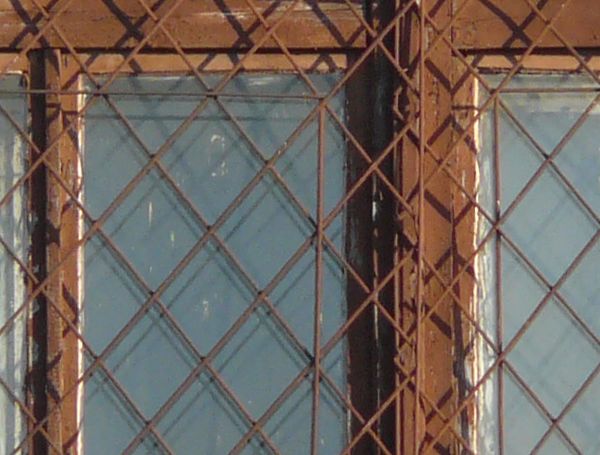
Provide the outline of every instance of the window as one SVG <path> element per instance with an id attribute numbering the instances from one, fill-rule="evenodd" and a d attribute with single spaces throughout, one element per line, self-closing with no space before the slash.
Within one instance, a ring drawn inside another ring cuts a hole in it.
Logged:
<path id="1" fill-rule="evenodd" d="M 39 384 L 6 385 L 22 394 L 6 405 L 16 415 L 15 404 L 47 407 L 39 423 L 23 424 L 23 436 L 7 439 L 7 451 L 57 449 L 51 433 L 59 434 L 65 450 L 93 453 L 148 451 L 185 452 L 196 446 L 219 454 L 246 448 L 306 452 L 314 444 L 325 451 L 341 452 L 349 440 L 353 415 L 365 420 L 351 404 L 350 367 L 355 361 L 349 344 L 369 342 L 368 331 L 349 337 L 345 328 L 350 302 L 362 301 L 364 292 L 349 297 L 349 277 L 366 285 L 356 271 L 363 263 L 350 233 L 345 192 L 356 183 L 347 143 L 356 102 L 347 100 L 342 81 L 346 56 L 333 55 L 323 64 L 317 56 L 303 55 L 307 72 L 284 72 L 276 61 L 235 74 L 225 86 L 237 55 L 196 56 L 211 66 L 195 75 L 173 66 L 170 57 L 139 58 L 153 70 L 128 69 L 117 74 L 109 90 L 106 84 L 121 60 L 111 56 L 83 72 L 72 58 L 50 53 L 41 57 L 47 78 L 54 76 L 61 87 L 59 99 L 46 96 L 38 107 L 35 84 L 29 104 L 23 95 L 23 113 L 28 108 L 34 135 L 37 121 L 43 122 L 46 131 L 41 139 L 46 147 L 68 130 L 56 163 L 48 159 L 43 182 L 36 181 L 27 195 L 33 202 L 45 197 L 39 209 L 44 218 L 42 241 L 24 233 L 19 239 L 27 256 L 16 273 L 22 283 L 31 264 L 42 266 L 47 285 L 21 296 L 21 307 L 7 310 L 30 320 L 29 335 L 15 332 L 16 340 L 41 350 L 22 362 L 31 378 L 40 363 Z M 41 294 L 45 310 L 27 310 L 27 296 Z M 21 131 L 35 153 L 40 147 Z M 371 367 L 361 367 L 357 372 L 363 376 Z M 372 208 L 368 204 L 362 216 L 366 219 Z M 39 440 L 25 438 L 28 429 Z M 319 366 L 317 378 L 312 371 L 313 363 Z M 321 348 L 315 361 L 315 345 Z"/>
<path id="2" fill-rule="evenodd" d="M 484 388 L 480 425 L 488 430 L 479 432 L 481 451 L 498 452 L 501 443 L 508 453 L 528 453 L 533 451 L 592 453 L 598 449 L 594 433 L 599 417 L 594 389 L 600 353 L 598 349 L 597 284 L 593 278 L 598 260 L 598 181 L 600 158 L 594 137 L 598 111 L 596 105 L 596 83 L 590 74 L 547 73 L 520 74 L 513 77 L 495 105 L 485 113 L 480 128 L 479 178 L 478 197 L 481 208 L 478 224 L 477 245 L 484 244 L 477 263 L 479 320 L 488 337 L 496 343 L 495 349 L 482 340 L 479 355 L 479 366 L 484 373 L 497 359 L 500 345 L 506 353 L 501 367 Z M 492 91 L 506 77 L 505 73 L 487 75 L 484 81 Z M 499 221 L 499 230 L 495 232 L 490 228 Z M 501 434 L 494 430 L 504 422 Z"/>
<path id="3" fill-rule="evenodd" d="M 585 0 L 460 0 L 332 1 L 194 0 L 0 1 L 0 292 L 0 454 L 185 453 L 197 446 L 208 453 L 415 454 L 570 452 L 598 451 L 592 429 L 597 427 L 598 345 L 595 276 L 598 232 L 595 131 L 600 9 Z"/>
<path id="4" fill-rule="evenodd" d="M 108 101 L 96 103 L 83 117 L 83 201 L 91 219 L 83 223 L 86 233 L 94 220 L 104 220 L 99 230 L 84 246 L 83 336 L 94 352 L 102 354 L 107 372 L 97 368 L 92 379 L 84 383 L 83 420 L 85 453 L 121 453 L 143 428 L 146 420 L 154 421 L 163 439 L 153 441 L 152 434 L 140 439 L 179 454 L 197 450 L 209 453 L 228 453 L 311 361 L 315 329 L 327 341 L 346 319 L 344 256 L 345 218 L 343 210 L 324 227 L 323 250 L 312 241 L 317 224 L 335 209 L 344 193 L 346 148 L 343 134 L 330 120 L 320 122 L 317 114 L 303 129 L 302 125 L 319 101 L 309 96 L 307 85 L 295 74 L 259 73 L 238 74 L 223 90 L 224 96 L 208 97 L 202 94 L 218 86 L 227 73 L 203 74 L 205 87 L 193 76 L 127 76 L 116 79 Z M 274 445 L 286 453 L 309 452 L 312 405 L 311 380 L 308 374 L 259 434 L 252 437 L 253 450 Z M 323 357 L 319 435 L 319 446 L 323 451 L 340 452 L 346 439 L 347 413 L 341 399 L 346 398 L 346 349 L 343 340 Z M 308 76 L 319 92 L 327 94 L 340 78 L 340 73 L 318 73 Z M 343 92 L 337 95 L 328 104 L 341 121 L 345 121 Z M 204 108 L 186 128 L 184 123 L 198 107 Z M 121 404 L 127 395 L 140 414 Z M 118 207 L 112 204 L 124 194 Z"/>

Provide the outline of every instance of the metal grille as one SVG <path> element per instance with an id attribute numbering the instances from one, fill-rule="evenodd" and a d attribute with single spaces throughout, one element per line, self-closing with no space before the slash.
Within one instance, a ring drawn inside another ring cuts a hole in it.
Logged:
<path id="1" fill-rule="evenodd" d="M 310 383 L 310 453 L 318 453 L 322 389 L 331 391 L 348 417 L 344 453 L 485 453 L 479 439 L 488 432 L 497 453 L 510 453 L 512 432 L 506 389 L 513 386 L 540 416 L 542 432 L 530 432 L 532 441 L 517 441 L 524 453 L 556 447 L 587 454 L 595 447 L 566 421 L 597 385 L 600 360 L 597 325 L 568 294 L 574 275 L 597 265 L 599 225 L 597 198 L 588 186 L 582 186 L 559 158 L 597 108 L 599 80 L 594 53 L 599 44 L 591 31 L 600 10 L 586 1 L 446 1 L 410 0 L 393 2 L 323 1 L 74 1 L 0 2 L 6 26 L 0 31 L 2 76 L 26 73 L 26 88 L 7 88 L 2 95 L 28 94 L 31 131 L 0 101 L 2 120 L 29 150 L 29 166 L 1 195 L 0 209 L 14 212 L 15 199 L 29 197 L 31 249 L 25 256 L 9 237 L 1 239 L 4 257 L 24 275 L 28 290 L 22 302 L 3 319 L 0 333 L 6 341 L 26 325 L 29 358 L 24 392 L 4 365 L 0 385 L 25 429 L 6 453 L 78 453 L 81 449 L 80 392 L 98 373 L 106 377 L 123 408 L 141 423 L 135 437 L 125 443 L 123 454 L 145 449 L 159 453 L 175 453 L 160 430 L 160 422 L 205 371 L 242 418 L 246 432 L 232 444 L 231 452 L 283 453 L 268 429 L 269 421 L 301 385 Z M 162 161 L 209 104 L 215 102 L 252 154 L 263 153 L 225 101 L 240 94 L 227 92 L 228 82 L 247 70 L 295 73 L 305 87 L 299 99 L 313 103 L 309 114 L 214 221 L 207 221 Z M 104 229 L 109 219 L 149 173 L 157 171 L 204 231 L 162 282 L 151 286 Z M 209 350 L 201 353 L 162 300 L 165 291 L 209 242 L 215 242 L 228 258 L 233 273 L 254 285 L 246 308 Z M 311 231 L 266 286 L 257 285 L 218 230 L 266 176 L 285 194 L 286 203 L 302 213 Z M 304 365 L 261 415 L 252 415 L 213 364 L 214 358 L 257 311 L 263 311 L 302 356 Z M 144 413 L 107 364 L 109 356 L 152 310 L 159 313 L 193 361 L 193 367 L 153 415 Z M 78 318 L 82 281 L 79 257 L 83 248 L 100 238 L 143 287 L 144 302 L 99 353 L 92 349 Z M 145 163 L 101 213 L 93 216 L 81 199 L 80 150 L 82 118 L 102 101 L 147 156 Z M 180 72 L 192 77 L 204 91 L 191 111 L 156 150 L 150 150 L 115 101 L 114 85 L 121 75 Z M 573 384 L 561 384 L 567 401 L 551 406 L 531 376 L 524 375 L 513 352 L 521 351 L 550 305 L 560 309 L 585 347 L 586 373 Z M 559 257 L 561 266 L 550 273 L 510 225 L 521 208 L 540 200 L 528 198 L 550 173 L 588 229 L 577 247 Z M 565 91 L 562 81 L 518 86 L 518 75 L 553 71 L 582 74 L 587 83 L 565 89 L 588 102 L 549 148 L 506 97 L 521 94 L 554 94 Z M 310 344 L 303 343 L 271 300 L 273 290 L 307 251 L 315 252 L 314 323 Z M 315 214 L 308 210 L 275 166 L 298 137 L 315 124 L 319 153 Z M 528 142 L 538 160 L 515 194 L 501 204 L 503 117 Z M 339 263 L 347 280 L 347 318 L 328 339 L 322 339 L 323 269 L 329 256 Z M 508 307 L 503 269 L 509 256 L 540 285 L 541 296 L 525 305 L 525 314 L 509 337 L 503 324 Z M 343 197 L 327 212 L 324 205 L 324 145 L 328 127 L 341 131 L 346 144 L 348 175 Z M 493 258 L 493 325 L 484 322 L 479 294 L 485 286 L 478 264 L 484 256 Z M 325 367 L 330 352 L 342 342 L 348 342 L 347 390 L 334 383 Z M 343 212 L 347 218 L 346 235 L 352 239 L 344 252 L 330 239 L 326 228 Z M 343 72 L 325 94 L 316 87 L 310 74 L 321 70 Z M 492 146 L 491 174 L 482 174 L 480 161 L 486 142 Z M 330 103 L 343 91 L 347 99 L 348 118 L 342 118 Z M 205 81 L 213 66 L 222 74 L 214 87 Z M 482 181 L 493 194 L 491 206 L 482 201 Z M 599 308 L 590 280 L 579 287 L 588 286 L 592 308 Z M 483 411 L 488 396 L 497 404 Z"/>

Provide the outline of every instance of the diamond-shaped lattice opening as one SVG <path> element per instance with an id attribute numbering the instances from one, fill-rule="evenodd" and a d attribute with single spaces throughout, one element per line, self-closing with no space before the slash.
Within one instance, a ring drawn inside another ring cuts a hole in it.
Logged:
<path id="1" fill-rule="evenodd" d="M 569 191 L 562 186 L 552 171 L 545 171 L 534 186 L 526 195 L 504 224 L 504 231 L 525 253 L 530 260 L 544 275 L 551 282 L 556 282 L 586 244 L 596 232 L 597 227 L 590 217 L 585 213 Z"/>
<path id="2" fill-rule="evenodd" d="M 207 354 L 241 315 L 252 302 L 255 296 L 246 282 L 230 261 L 225 258 L 222 249 L 217 247 L 213 243 L 209 243 L 198 253 L 187 267 L 179 274 L 165 292 L 162 300 L 169 309 L 175 319 L 202 354 Z"/>
<path id="3" fill-rule="evenodd" d="M 538 453 L 546 455 L 561 453 L 577 453 L 573 447 L 569 445 L 565 438 L 560 435 L 558 431 L 555 430 L 549 435 L 539 449 Z"/>
<path id="4" fill-rule="evenodd" d="M 168 398 L 191 371 L 194 361 L 191 354 L 180 338 L 174 334 L 171 326 L 159 312 L 151 310 L 146 316 L 134 325 L 126 336 L 108 356 L 106 362 L 107 366 L 131 396 L 133 400 L 145 415 L 153 415 Z"/>
<path id="5" fill-rule="evenodd" d="M 136 270 L 151 288 L 156 289 L 190 250 L 202 233 L 191 213 L 184 208 L 180 202 L 154 170 L 139 183 L 105 223 L 103 228 L 105 232 L 117 245 Z M 161 261 L 155 260 L 160 255 Z"/>
<path id="6" fill-rule="evenodd" d="M 128 404 L 103 372 L 97 370 L 85 384 L 84 401 L 82 421 L 85 430 L 84 447 L 86 453 L 99 454 L 109 452 L 114 453 L 120 453 L 126 448 L 130 441 L 143 427 L 143 421 L 130 408 Z"/>
<path id="7" fill-rule="evenodd" d="M 262 307 L 255 311 L 218 354 L 213 363 L 215 368 L 245 406 L 253 417 L 257 419 L 262 415 L 277 397 L 306 365 L 306 360 L 291 344 L 287 336 L 283 334 L 281 328 L 272 321 L 268 312 Z"/>
<path id="8" fill-rule="evenodd" d="M 272 438 L 283 453 L 304 453 L 310 448 L 311 430 L 311 422 L 313 409 L 312 400 L 312 375 L 308 379 L 304 380 L 285 402 L 279 407 L 277 411 L 264 426 L 265 430 Z M 340 453 L 347 442 L 345 429 L 346 415 L 344 408 L 328 386 L 322 385 L 320 391 L 319 409 L 317 413 L 318 424 L 318 436 L 317 443 L 320 451 L 327 453 Z"/>
<path id="9" fill-rule="evenodd" d="M 298 249 L 310 235 L 311 231 L 305 218 L 291 207 L 287 198 L 277 186 L 270 177 L 264 177 L 256 186 L 250 195 L 242 201 L 240 205 L 224 225 L 218 232 L 226 242 L 250 275 L 261 287 L 265 287 L 285 263 Z M 265 256 L 269 258 L 268 262 L 264 261 Z"/>
<path id="10" fill-rule="evenodd" d="M 558 155 L 554 161 L 558 167 L 595 213 L 597 218 L 600 213 L 600 160 L 598 156 L 598 149 L 596 140 L 597 134 L 597 129 L 600 113 L 600 109 L 595 107 L 585 121 Z"/>
<path id="11" fill-rule="evenodd" d="M 582 331 L 580 326 L 574 321 L 569 316 L 555 300 L 551 299 L 524 334 L 514 349 L 507 357 L 510 362 L 527 383 L 536 393 L 547 409 L 554 415 L 558 415 L 600 360 L 600 352 L 594 344 Z"/>
<path id="12" fill-rule="evenodd" d="M 162 160 L 175 183 L 190 200 L 208 223 L 214 223 L 262 167 L 262 163 L 245 142 L 215 103 L 211 101 L 205 111 L 194 121 L 193 125 L 180 136 Z"/>
<path id="13" fill-rule="evenodd" d="M 227 454 L 248 429 L 250 424 L 243 416 L 235 404 L 229 399 L 213 377 L 207 374 L 202 374 L 176 402 L 166 415 L 162 418 L 156 427 L 176 453 L 186 453 L 192 451 L 198 451 L 202 453 L 221 454 Z"/>
<path id="14" fill-rule="evenodd" d="M 506 343 L 513 338 L 534 310 L 537 305 L 545 296 L 548 291 L 521 259 L 508 247 L 502 241 L 501 257 L 502 263 L 501 267 L 502 279 L 502 286 L 501 290 L 502 294 L 503 339 Z"/>

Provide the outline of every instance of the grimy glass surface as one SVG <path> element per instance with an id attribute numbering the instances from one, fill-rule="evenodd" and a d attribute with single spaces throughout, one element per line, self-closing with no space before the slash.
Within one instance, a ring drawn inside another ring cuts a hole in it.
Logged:
<path id="1" fill-rule="evenodd" d="M 184 334 L 178 333 L 173 322 L 154 305 L 106 358 L 105 365 L 142 415 L 137 414 L 105 372 L 100 370 L 84 385 L 83 428 L 86 455 L 121 452 L 199 363 L 198 354 L 205 357 L 292 256 L 314 232 L 317 213 L 318 116 L 292 143 L 287 140 L 317 105 L 317 98 L 303 99 L 297 95 L 311 95 L 307 86 L 297 75 L 248 73 L 234 77 L 219 100 L 200 96 L 207 91 L 192 77 L 122 77 L 111 86 L 114 93 L 110 98 L 117 110 L 100 98 L 84 119 L 84 202 L 92 217 L 99 218 L 154 153 L 158 151 L 200 102 L 207 102 L 204 109 L 158 161 L 169 177 L 154 165 L 109 217 L 99 233 L 85 246 L 84 336 L 99 355 L 206 232 L 206 225 L 217 225 L 217 240 L 212 236 L 162 293 L 159 299 Z M 311 359 L 301 350 L 313 353 L 316 248 L 312 245 L 269 293 L 270 300 L 298 340 L 294 341 L 265 305 L 260 306 L 214 356 L 210 363 L 156 425 L 156 430 L 174 453 L 227 454 L 250 427 L 260 418 Z M 264 432 L 281 453 L 308 453 L 310 445 L 312 388 L 310 375 L 263 426 Z M 331 249 L 324 249 L 322 311 L 319 316 L 323 345 L 346 318 L 346 279 L 342 265 Z M 345 187 L 345 140 L 339 129 L 328 119 L 324 143 L 324 208 L 327 215 L 342 198 Z M 339 453 L 346 439 L 347 412 L 333 389 L 323 381 L 319 414 L 319 441 L 321 453 Z M 343 341 L 323 359 L 324 369 L 342 395 L 346 394 L 346 355 Z M 222 222 L 221 216 L 273 155 L 288 144 L 287 148 L 274 167 L 297 200 L 296 204 L 271 172 L 267 172 Z M 343 212 L 325 230 L 338 252 L 343 255 L 345 222 Z M 314 74 L 309 77 L 321 92 L 327 93 L 339 79 L 339 74 Z M 135 453 L 160 453 L 164 450 L 155 436 L 148 437 Z M 271 453 L 262 436 L 256 435 L 244 453 Z M 344 95 L 342 91 L 329 104 L 344 119 Z M 117 112 L 123 115 L 147 148 L 139 144 Z M 205 75 L 210 86 L 218 83 L 222 75 Z M 245 139 L 227 113 L 232 115 L 250 139 Z"/>
<path id="2" fill-rule="evenodd" d="M 504 216 L 547 156 L 559 147 L 553 165 L 549 165 L 501 225 L 503 236 L 493 238 L 478 259 L 479 316 L 490 337 L 506 348 L 553 285 L 557 284 L 576 257 L 597 233 L 600 208 L 600 109 L 595 105 L 586 120 L 577 125 L 579 118 L 597 97 L 597 92 L 581 91 L 586 87 L 597 88 L 597 84 L 584 75 L 530 75 L 517 75 L 507 88 L 522 91 L 502 94 L 496 122 L 493 111 L 486 112 L 481 123 L 479 165 L 479 202 L 495 219 L 496 199 L 499 203 L 499 217 Z M 503 369 L 502 415 L 499 414 L 498 374 L 493 375 L 479 400 L 482 410 L 479 426 L 478 444 L 483 453 L 496 453 L 499 446 L 498 435 L 499 421 L 503 420 L 504 454 L 529 454 L 551 425 L 550 419 L 564 415 L 540 448 L 540 453 L 600 453 L 600 378 L 592 375 L 600 361 L 600 347 L 597 341 L 600 334 L 600 245 L 596 242 L 535 318 L 506 358 L 508 364 Z M 490 349 L 480 349 L 479 364 L 483 372 L 497 358 Z M 491 224 L 479 216 L 479 243 L 487 235 Z M 493 86 L 497 85 L 505 75 L 492 75 L 486 80 Z M 561 88 L 559 93 L 544 93 L 540 88 Z M 578 389 L 589 379 L 591 384 L 577 397 Z M 526 263 L 525 258 L 539 270 L 541 278 Z M 579 200 L 569 185 L 576 189 L 584 201 Z M 496 331 L 500 322 L 502 327 L 499 340 Z M 497 143 L 493 128 L 498 128 Z M 570 131 L 568 142 L 562 140 Z M 500 242 L 498 255 L 495 242 Z M 500 271 L 501 285 L 496 280 Z M 587 327 L 576 321 L 577 316 Z M 563 303 L 568 304 L 576 316 Z"/>
<path id="3" fill-rule="evenodd" d="M 17 310 L 25 303 L 25 276 L 16 259 L 26 264 L 29 250 L 28 234 L 29 230 L 26 210 L 25 189 L 21 184 L 8 198 L 10 190 L 25 173 L 27 145 L 18 130 L 27 131 L 27 95 L 18 93 L 23 87 L 23 79 L 17 75 L 3 77 L 0 81 L 0 119 L 0 199 L 4 201 L 0 209 L 0 236 L 5 244 L 0 246 L 0 328 L 4 328 L 0 337 L 0 377 L 5 385 L 0 385 L 0 455 L 12 453 L 24 436 L 25 416 L 13 398 L 24 400 L 25 375 L 27 362 L 25 343 L 25 325 L 28 311 L 21 311 L 17 317 L 13 317 Z"/>

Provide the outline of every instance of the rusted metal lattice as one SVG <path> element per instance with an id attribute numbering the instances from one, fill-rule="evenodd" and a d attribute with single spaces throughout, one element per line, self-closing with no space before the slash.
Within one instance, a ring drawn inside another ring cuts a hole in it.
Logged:
<path id="1" fill-rule="evenodd" d="M 0 90 L 1 121 L 26 151 L 27 165 L 0 186 L 2 218 L 26 211 L 27 230 L 1 231 L 3 275 L 13 268 L 27 291 L 4 296 L 7 310 L 0 312 L 0 353 L 6 357 L 0 375 L 3 403 L 15 413 L 2 453 L 80 453 L 91 449 L 85 440 L 93 429 L 84 416 L 93 377 L 102 376 L 135 428 L 118 449 L 123 453 L 178 453 L 162 423 L 194 386 L 212 387 L 240 419 L 241 434 L 223 444 L 226 453 L 330 453 L 321 440 L 326 425 L 337 428 L 342 453 L 525 453 L 558 450 L 589 454 L 599 449 L 593 430 L 577 429 L 573 416 L 599 423 L 598 412 L 580 410 L 599 385 L 600 347 L 596 311 L 600 305 L 593 273 L 599 250 L 598 190 L 585 178 L 595 172 L 568 148 L 580 150 L 598 109 L 598 37 L 593 31 L 600 18 L 600 7 L 583 0 L 398 0 L 394 2 L 263 0 L 0 0 L 0 73 L 4 79 L 19 77 L 21 86 Z M 261 164 L 214 218 L 207 215 L 167 164 L 170 151 L 212 107 L 234 132 L 237 143 Z M 198 230 L 188 247 L 158 283 L 150 281 L 130 249 L 111 234 L 109 224 L 150 174 L 156 174 Z M 174 284 L 211 245 L 225 258 L 228 271 L 243 283 L 250 297 L 212 345 L 200 347 L 165 297 Z M 309 229 L 266 283 L 256 276 L 224 231 L 232 218 L 266 180 Z M 297 371 L 257 414 L 216 361 L 259 311 L 299 359 Z M 189 368 L 151 413 L 137 402 L 136 391 L 124 384 L 110 358 L 151 314 L 159 315 L 148 331 L 164 330 L 190 360 Z M 86 191 L 86 130 L 98 105 L 102 105 L 145 160 L 121 187 L 106 180 L 112 196 L 100 212 L 91 207 Z M 108 341 L 98 351 L 87 330 L 95 324 L 85 311 L 96 302 L 84 293 L 88 275 L 83 258 L 97 241 L 143 296 L 124 322 L 102 333 Z M 248 103 L 256 96 L 276 102 L 300 102 L 309 109 L 280 146 L 267 151 L 229 103 L 236 98 Z M 157 95 L 163 100 L 185 99 L 191 106 L 155 148 L 119 103 L 120 97 L 138 98 Z M 300 310 L 310 315 L 310 333 L 299 333 L 273 294 L 280 284 L 299 267 L 305 254 L 312 254 L 315 269 L 307 291 L 313 301 Z M 314 207 L 310 207 L 279 165 L 305 134 L 314 135 Z M 283 448 L 272 420 L 304 386 L 310 410 L 304 419 L 305 445 Z M 302 86 L 300 92 L 251 94 L 230 89 L 241 74 L 287 74 Z M 115 88 L 124 77 L 168 78 L 183 75 L 195 84 L 193 91 L 151 94 L 148 90 Z M 328 260 L 334 262 L 343 276 L 343 322 L 326 333 L 322 314 L 333 302 L 326 290 Z M 329 205 L 327 147 L 332 130 L 342 139 L 344 180 L 342 196 Z M 520 408 L 538 416 L 538 426 L 522 434 L 515 420 Z M 549 102 L 549 113 L 571 119 L 564 128 L 535 121 Z M 552 218 L 568 205 L 574 233 L 555 228 Z M 577 359 L 568 377 L 554 368 L 553 353 Z M 20 119 L 6 104 L 13 97 L 23 96 L 28 120 Z M 540 221 L 534 211 L 560 192 L 547 220 Z M 339 409 L 337 427 L 322 416 L 330 398 Z M 315 81 L 314 74 L 337 75 L 326 90 Z M 534 292 L 511 275 L 511 265 L 529 280 Z M 329 364 L 342 351 L 340 381 Z M 552 342 L 538 347 L 556 324 L 572 332 L 553 331 Z M 342 218 L 343 232 L 335 238 L 331 228 Z M 545 365 L 552 381 L 534 374 Z M 206 428 L 192 424 L 187 431 L 202 433 Z M 27 374 L 19 380 L 15 371 L 24 365 Z M 14 354 L 24 342 L 26 355 Z M 522 147 L 533 155 L 517 156 Z"/>

